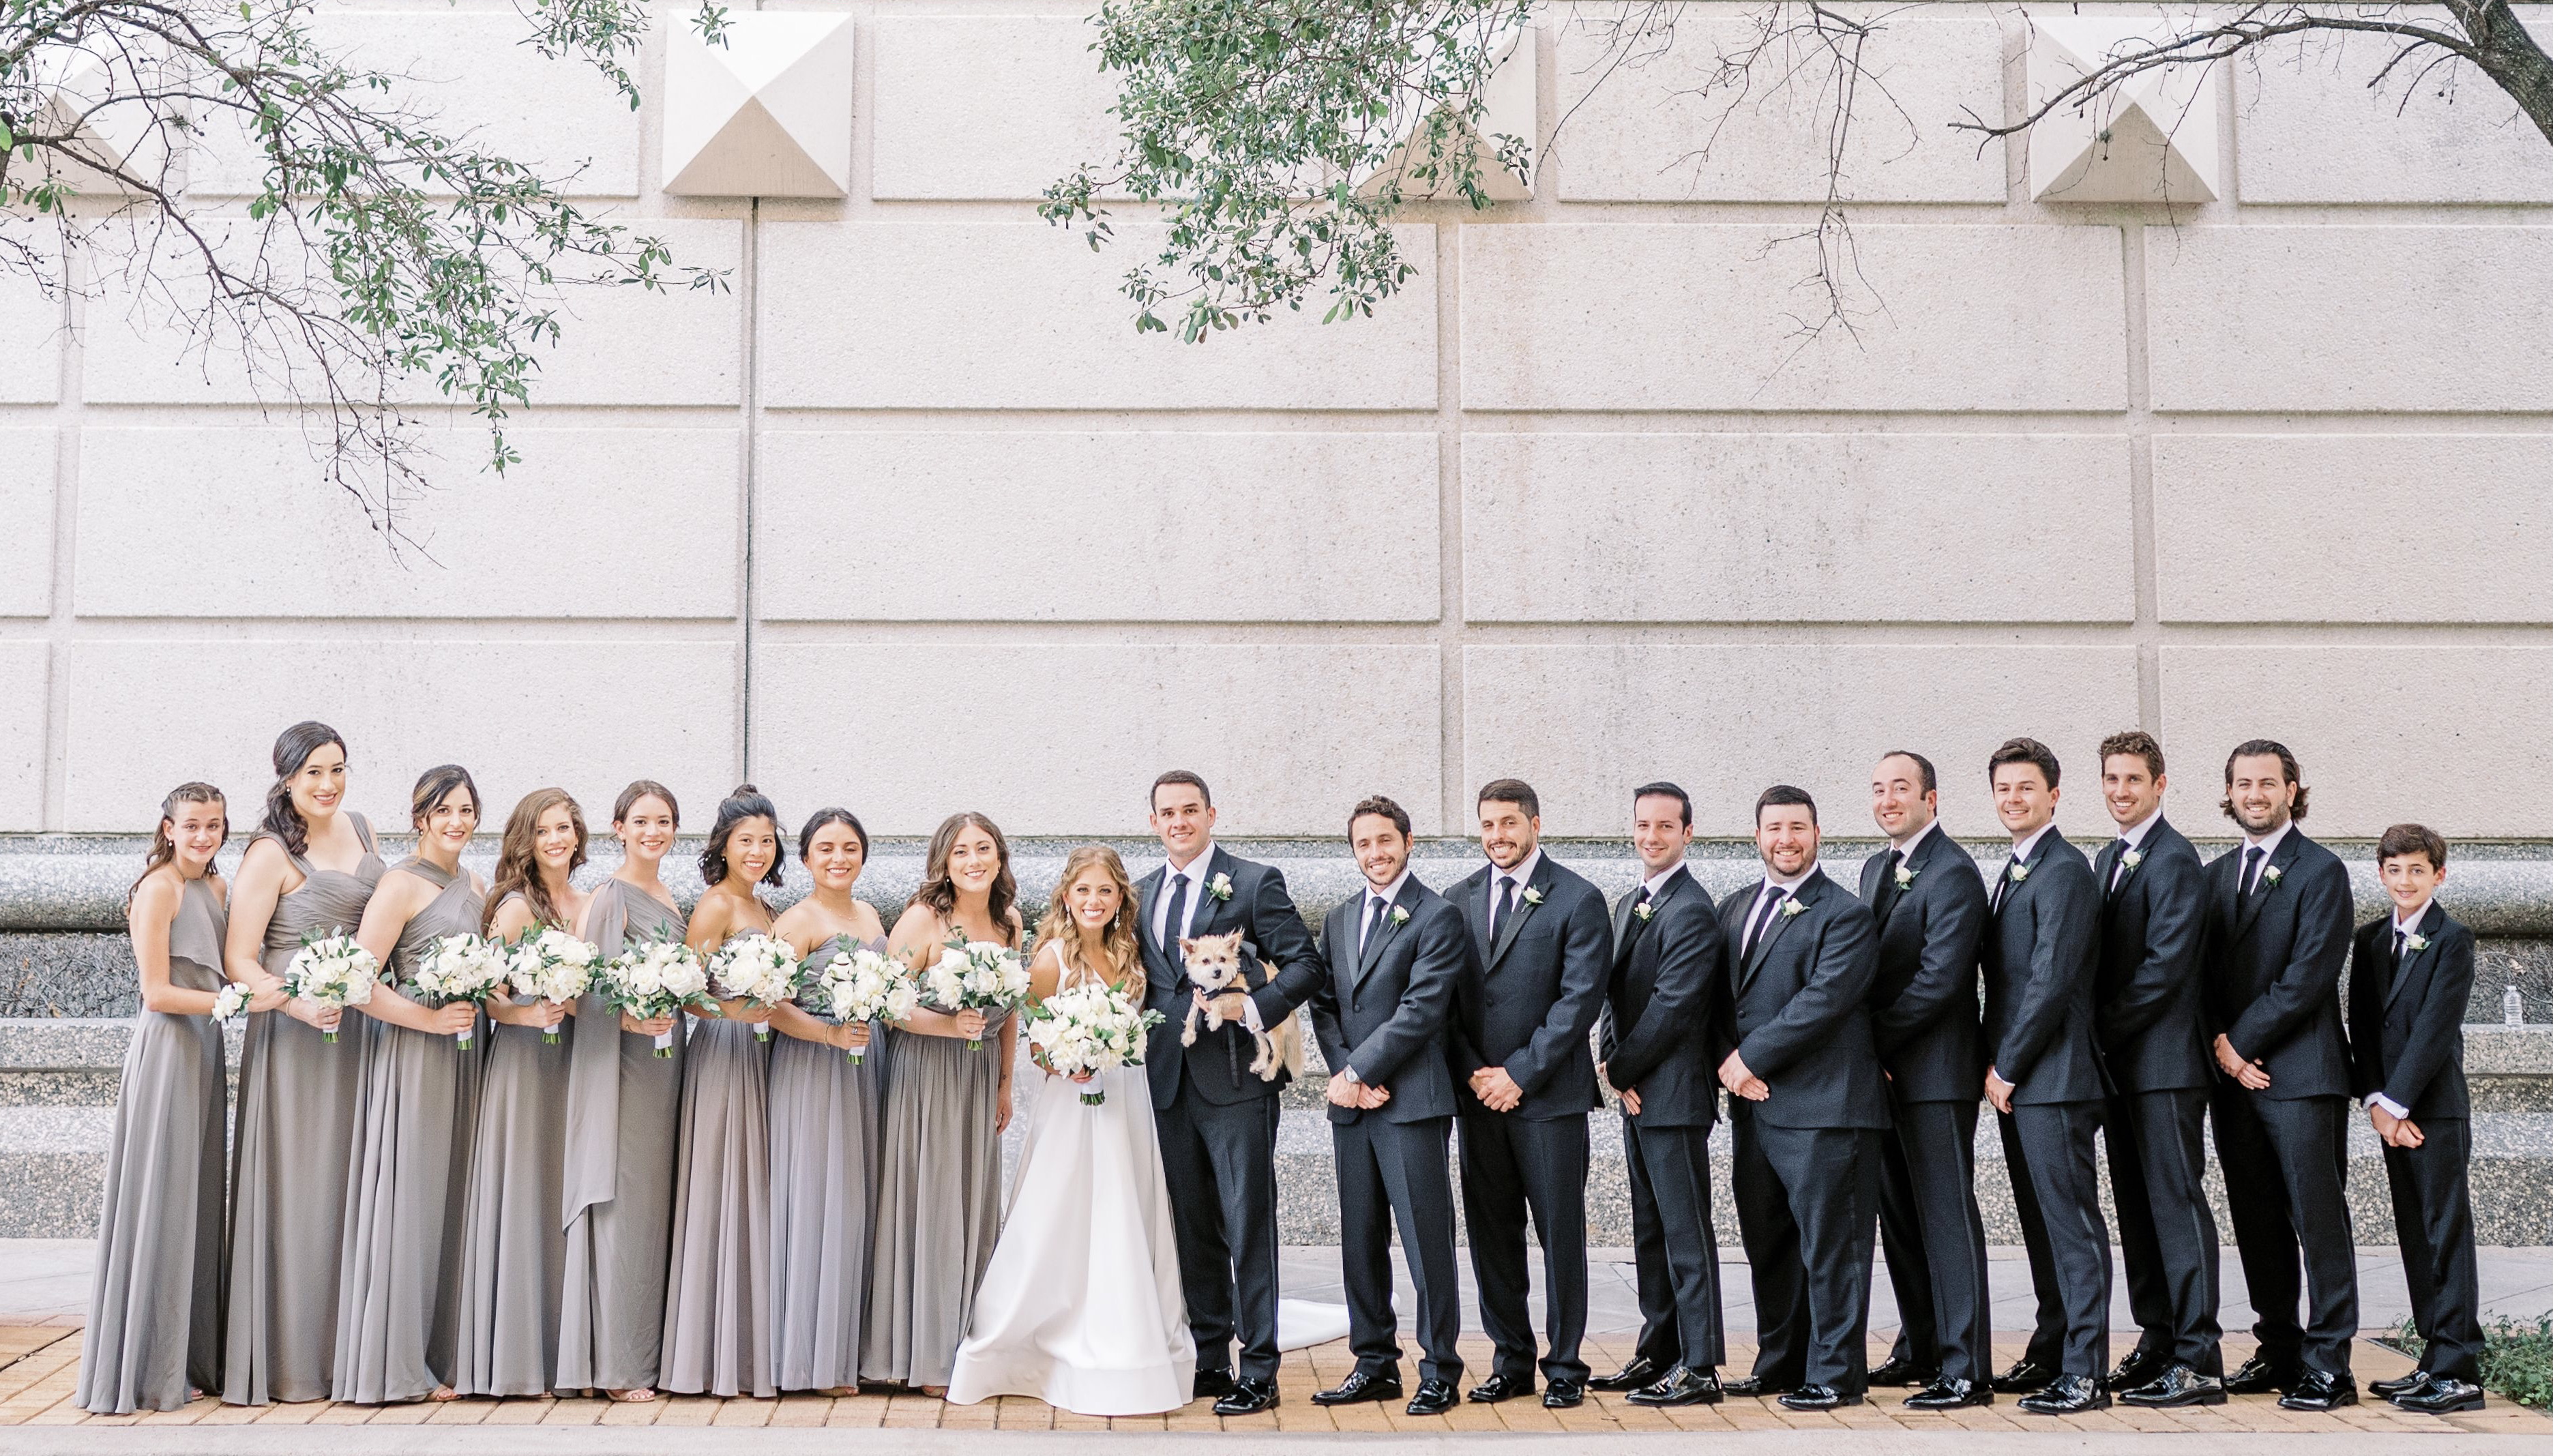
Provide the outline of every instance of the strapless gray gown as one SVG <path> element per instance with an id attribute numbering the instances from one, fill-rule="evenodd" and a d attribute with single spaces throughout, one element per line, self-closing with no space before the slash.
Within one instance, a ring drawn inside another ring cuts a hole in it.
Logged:
<path id="1" fill-rule="evenodd" d="M 994 1126 L 1000 1079 L 998 1019 L 975 1052 L 957 1038 L 892 1032 L 881 1139 L 881 1171 L 862 1360 L 862 1379 L 915 1386 L 947 1386 L 978 1287 L 999 1233 L 1002 1141 Z"/>
<path id="2" fill-rule="evenodd" d="M 690 1017 L 690 1050 L 682 1096 L 661 1380 L 666 1390 L 682 1394 L 769 1398 L 776 1395 L 770 1345 L 769 1190 L 767 1092 L 771 1049 L 748 1022 Z M 729 943 L 753 932 L 737 932 Z"/>
<path id="3" fill-rule="evenodd" d="M 452 1037 L 375 1022 L 353 1147 L 339 1294 L 333 1392 L 338 1400 L 375 1404 L 419 1400 L 452 1379 L 458 1282 L 467 1164 L 487 1044 L 482 1025 L 466 1050 Z M 477 933 L 485 897 L 466 874 L 451 874 L 416 856 L 394 867 L 438 885 L 441 892 L 407 922 L 391 953 L 389 972 L 401 991 L 412 996 L 417 961 L 443 937 Z"/>
<path id="4" fill-rule="evenodd" d="M 108 1414 L 176 1409 L 187 1403 L 187 1388 L 217 1389 L 221 1356 L 221 1272 L 226 1136 L 225 1050 L 220 1026 L 211 1017 L 141 1011 L 123 1068 L 75 1400 L 82 1409 Z M 208 881 L 186 880 L 168 938 L 169 983 L 187 990 L 219 992 L 226 915 Z"/>
<path id="5" fill-rule="evenodd" d="M 236 1405 L 328 1399 L 333 1374 L 343 1232 L 354 1132 L 365 1083 L 366 1055 L 374 1022 L 358 1010 L 344 1013 L 334 1045 L 310 1026 L 279 1011 L 251 1014 L 242 1053 L 230 1192 L 223 1400 Z M 305 883 L 278 900 L 264 937 L 261 963 L 271 973 L 281 975 L 307 933 L 354 935 L 384 867 L 367 820 L 352 817 L 367 852 L 353 873 L 317 868 L 300 856 L 290 857 Z"/>
<path id="6" fill-rule="evenodd" d="M 886 1073 L 883 1028 L 872 1028 L 872 1042 L 856 1065 L 836 1048 L 775 1034 L 769 1082 L 770 1253 L 775 1380 L 781 1391 L 826 1390 L 857 1384 L 879 1174 L 880 1094 Z M 817 948 L 809 962 L 816 971 L 848 949 L 843 938 Z"/>

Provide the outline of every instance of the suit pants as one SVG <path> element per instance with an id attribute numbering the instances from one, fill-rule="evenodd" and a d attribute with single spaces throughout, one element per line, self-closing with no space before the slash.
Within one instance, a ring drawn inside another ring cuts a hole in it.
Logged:
<path id="1" fill-rule="evenodd" d="M 2211 1098 L 2218 1160 L 2226 1175 L 2229 1211 L 2256 1322 L 2261 1358 L 2276 1369 L 2304 1365 L 2334 1376 L 2350 1374 L 2350 1346 L 2358 1327 L 2354 1231 L 2346 1198 L 2346 1099 L 2336 1095 L 2275 1100 L 2221 1079 Z"/>
<path id="2" fill-rule="evenodd" d="M 1226 1371 L 1236 1334 L 1240 1343 L 1240 1376 L 1275 1381 L 1278 1366 L 1276 1314 L 1279 1289 L 1274 1154 L 1279 1099 L 1273 1093 L 1226 1105 L 1205 1101 L 1184 1080 L 1169 1106 L 1155 1109 L 1164 1171 L 1171 1198 L 1173 1232 L 1198 1370 Z"/>
<path id="3" fill-rule="evenodd" d="M 1711 1125 L 1644 1127 L 1639 1118 L 1621 1118 L 1631 1210 L 1638 1301 L 1643 1319 L 1636 1353 L 1667 1369 L 1680 1363 L 1698 1371 L 1715 1369 L 1725 1362 L 1720 1269 L 1710 1181 L 1709 1144 Z"/>
<path id="4" fill-rule="evenodd" d="M 1812 1382 L 1850 1396 L 1866 1392 L 1865 1337 L 1882 1132 L 1875 1129 L 1800 1129 L 1766 1125 L 1743 1100 L 1731 1102 L 1733 1149 L 1732 1183 L 1752 1279 L 1758 1325 L 1758 1352 L 1752 1375 L 1787 1389 Z"/>
<path id="5" fill-rule="evenodd" d="M 1580 1353 L 1587 1317 L 1589 1281 L 1585 1203 L 1590 1153 L 1587 1115 L 1531 1120 L 1484 1110 L 1465 1111 L 1458 1117 L 1463 1207 L 1483 1325 L 1495 1348 L 1493 1373 L 1527 1380 L 1535 1367 L 1525 1238 L 1528 1211 L 1544 1258 L 1546 1354 L 1539 1365 L 1546 1381 L 1584 1381 L 1590 1372 Z"/>
<path id="6" fill-rule="evenodd" d="M 1904 1102 L 1891 1098 L 1893 1129 L 1881 1138 L 1880 1237 L 1900 1316 L 1900 1331 L 1891 1356 L 1946 1378 L 1985 1381 L 1992 1376 L 1986 1245 L 1974 1189 L 1974 1138 L 1978 1103 L 1951 1101 Z"/>
<path id="7" fill-rule="evenodd" d="M 2028 1355 L 2064 1374 L 2101 1378 L 2107 1374 L 2111 1273 L 2108 1234 L 2099 1205 L 2096 1141 L 2101 1103 L 2089 1101 L 2017 1105 L 1998 1120 L 2037 1302 L 2037 1322 Z"/>
<path id="8" fill-rule="evenodd" d="M 2196 1087 L 2115 1093 L 2107 1099 L 2104 1136 L 2118 1222 L 2117 1234 L 2132 1314 L 2141 1331 L 2138 1350 L 2203 1374 L 2222 1375 L 2219 1321 L 2219 1236 L 2202 1179 L 2206 1091 Z"/>
<path id="9" fill-rule="evenodd" d="M 2385 1148 L 2384 1157 L 2415 1324 L 2427 1347 L 2419 1365 L 2437 1375 L 2479 1384 L 2483 1336 L 2479 1321 L 2478 1270 L 2468 1181 L 2470 1123 L 2462 1119 L 2415 1120 L 2424 1140 L 2418 1149 Z"/>
<path id="10" fill-rule="evenodd" d="M 1393 1123 L 1369 1110 L 1353 1122 L 1331 1124 L 1341 1214 L 1341 1262 L 1351 1325 L 1351 1346 L 1361 1371 L 1397 1378 L 1399 1357 L 1390 1247 L 1394 1220 L 1416 1294 L 1422 1378 L 1458 1382 L 1465 1366 L 1458 1352 L 1461 1318 L 1453 1198 L 1448 1164 L 1450 1116 Z"/>

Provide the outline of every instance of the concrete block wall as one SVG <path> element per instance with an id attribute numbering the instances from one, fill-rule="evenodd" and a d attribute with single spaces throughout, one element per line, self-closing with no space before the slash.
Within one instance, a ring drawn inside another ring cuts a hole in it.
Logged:
<path id="1" fill-rule="evenodd" d="M 1106 254 L 1035 219 L 1036 196 L 1114 140 L 1078 0 L 858 0 L 854 15 L 852 186 L 840 201 L 677 198 L 661 194 L 661 35 L 638 57 L 646 106 L 517 46 L 522 21 L 500 0 L 364 0 L 325 18 L 328 34 L 433 80 L 416 98 L 500 147 L 577 170 L 571 190 L 732 276 L 726 292 L 569 289 L 570 324 L 514 433 L 522 466 L 487 477 L 466 419 L 432 431 L 445 462 L 407 522 L 426 547 L 395 560 L 311 465 L 301 431 L 110 283 L 62 306 L 0 283 L 0 831 L 139 831 L 169 783 L 208 776 L 253 803 L 275 729 L 305 715 L 336 722 L 355 745 L 355 806 L 394 825 L 416 771 L 451 758 L 472 766 L 498 812 L 534 784 L 561 781 L 594 808 L 639 773 L 671 781 L 695 811 L 749 774 L 793 813 L 841 801 L 885 835 L 916 835 L 961 804 L 1037 836 L 1139 833 L 1143 784 L 1173 761 L 1210 774 L 1232 835 L 1328 835 L 1359 794 L 1393 793 L 1428 834 L 1460 834 L 1480 780 L 1519 772 L 1543 789 L 1552 834 L 1615 835 L 1630 785 L 1663 774 L 1697 791 L 1706 835 L 1736 836 L 1764 782 L 1803 782 L 1851 830 L 1875 752 L 1912 745 L 1942 762 L 1951 825 L 1991 833 L 1978 763 L 2009 732 L 2047 737 L 2085 784 L 2101 733 L 2143 724 L 2175 753 L 2174 815 L 2213 830 L 2216 766 L 2239 737 L 2279 735 L 2304 755 L 2321 833 L 2363 837 L 2414 815 L 2462 838 L 2541 838 L 2552 772 L 2532 741 L 2553 690 L 2553 377 L 2542 368 L 2553 235 L 2553 152 L 2478 77 L 2444 98 L 2366 92 L 2380 45 L 2264 54 L 2221 90 L 2221 200 L 2177 208 L 2034 202 L 2023 145 L 1978 147 L 1946 123 L 2016 107 L 2023 62 L 2011 14 L 1949 5 L 1892 19 L 1869 53 L 1906 119 L 1874 111 L 1845 153 L 1863 306 L 1854 334 L 1800 341 L 1809 226 L 1825 193 L 1817 116 L 1802 96 L 1716 115 L 1689 92 L 1745 8 L 1694 6 L 1672 51 L 1597 82 L 1595 32 L 1557 13 L 1537 60 L 1545 165 L 1529 202 L 1412 210 L 1402 235 L 1420 276 L 1374 319 L 1333 326 L 1294 317 L 1192 347 L 1134 332 L 1116 281 L 1158 236 L 1131 210 Z M 236 139 L 212 136 L 189 166 L 199 195 L 220 204 L 253 175 Z M 2094 794 L 2074 790 L 2059 822 L 2102 829 Z"/>

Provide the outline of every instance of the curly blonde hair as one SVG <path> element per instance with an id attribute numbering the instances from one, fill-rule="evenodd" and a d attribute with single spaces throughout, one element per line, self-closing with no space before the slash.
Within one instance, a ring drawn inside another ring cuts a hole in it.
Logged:
<path id="1" fill-rule="evenodd" d="M 1118 852 L 1104 844 L 1087 844 L 1073 849 L 1068 855 L 1036 933 L 1039 943 L 1054 941 L 1063 967 L 1098 974 L 1119 990 L 1133 990 L 1143 981 L 1137 931 L 1138 899 Z M 1094 866 L 1104 870 L 1120 894 L 1119 906 L 1102 933 L 1102 945 L 1111 965 L 1094 967 L 1084 960 L 1084 940 L 1070 910 L 1068 890 L 1082 875 Z"/>

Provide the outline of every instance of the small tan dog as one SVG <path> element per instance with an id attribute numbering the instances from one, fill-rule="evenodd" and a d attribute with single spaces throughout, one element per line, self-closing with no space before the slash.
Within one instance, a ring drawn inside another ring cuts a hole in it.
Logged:
<path id="1" fill-rule="evenodd" d="M 1199 1016 L 1204 1016 L 1208 1030 L 1219 1030 L 1227 1021 L 1211 1004 L 1213 998 L 1226 991 L 1245 993 L 1249 990 L 1242 948 L 1243 932 L 1234 932 L 1180 940 L 1188 976 L 1208 1004 L 1199 1005 L 1193 996 L 1183 1024 L 1181 1045 L 1193 1046 L 1197 1038 Z M 1305 1061 L 1297 1020 L 1290 1013 L 1271 1030 L 1253 1034 L 1256 1054 L 1248 1069 L 1266 1081 L 1274 1081 L 1280 1071 L 1300 1076 Z"/>

